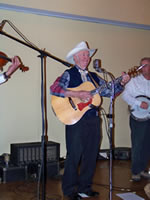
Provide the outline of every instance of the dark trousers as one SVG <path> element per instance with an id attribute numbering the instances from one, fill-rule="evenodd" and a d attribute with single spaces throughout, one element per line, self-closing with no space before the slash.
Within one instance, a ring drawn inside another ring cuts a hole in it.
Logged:
<path id="1" fill-rule="evenodd" d="M 131 165 L 132 172 L 133 174 L 137 174 L 146 169 L 147 166 L 150 159 L 150 120 L 144 121 L 138 121 L 130 117 L 131 138 L 132 148 L 132 153 L 131 151 L 132 157 L 132 167 Z"/>
<path id="2" fill-rule="evenodd" d="M 95 116 L 94 118 L 84 119 L 84 118 L 80 120 L 80 121 L 73 125 L 66 126 L 66 142 L 67 154 L 65 164 L 65 168 L 62 183 L 62 187 L 64 195 L 69 195 L 75 192 L 85 192 L 91 189 L 92 181 L 96 166 L 96 161 L 99 150 L 100 138 L 100 118 Z"/>

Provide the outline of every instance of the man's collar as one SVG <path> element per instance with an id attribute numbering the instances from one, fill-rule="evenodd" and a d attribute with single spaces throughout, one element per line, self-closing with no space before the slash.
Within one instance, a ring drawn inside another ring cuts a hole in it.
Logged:
<path id="1" fill-rule="evenodd" d="M 87 69 L 84 70 L 82 69 L 77 65 L 74 66 L 78 69 L 78 72 L 80 70 L 85 72 L 89 72 L 88 71 Z"/>

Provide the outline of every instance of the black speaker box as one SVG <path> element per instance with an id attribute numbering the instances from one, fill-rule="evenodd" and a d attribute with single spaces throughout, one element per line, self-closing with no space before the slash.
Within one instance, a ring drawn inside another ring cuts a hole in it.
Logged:
<path id="1" fill-rule="evenodd" d="M 0 166 L 0 174 L 1 182 L 4 183 L 18 181 L 22 181 L 26 180 L 27 174 L 26 168 L 24 167 L 11 166 L 7 167 L 3 166 Z"/>
<path id="2" fill-rule="evenodd" d="M 112 155 L 113 159 L 118 160 L 130 160 L 131 158 L 131 148 L 127 147 L 115 147 L 117 148 L 113 148 L 112 151 Z M 105 160 L 110 158 L 110 150 L 108 149 L 104 149 L 100 150 L 98 157 L 98 160 Z"/>
<path id="3" fill-rule="evenodd" d="M 10 159 L 12 164 L 19 166 L 24 166 L 33 163 L 41 163 L 42 159 L 42 149 L 41 142 L 32 142 L 30 143 L 17 143 L 11 144 L 11 154 Z M 46 156 L 47 162 L 55 162 L 59 160 L 60 154 L 60 144 L 52 141 L 48 141 L 46 145 Z"/>
<path id="4" fill-rule="evenodd" d="M 118 148 L 114 148 L 113 151 L 113 155 L 114 159 L 119 160 L 130 160 L 131 158 L 131 148 L 125 147 L 116 147 Z"/>

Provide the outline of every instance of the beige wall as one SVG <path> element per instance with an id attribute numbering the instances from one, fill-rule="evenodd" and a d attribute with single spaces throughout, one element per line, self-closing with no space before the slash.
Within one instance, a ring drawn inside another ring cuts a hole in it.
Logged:
<path id="1" fill-rule="evenodd" d="M 108 19 L 115 20 L 124 21 L 143 24 L 147 24 L 149 25 L 150 14 L 149 9 L 150 5 L 150 1 L 148 0 L 131 0 L 133 1 L 128 0 L 124 1 L 125 0 L 112 0 L 114 1 L 106 0 L 92 0 L 94 1 L 86 0 L 75 0 L 77 1 L 69 0 L 43 0 L 42 2 L 38 0 L 36 0 L 36 4 L 34 0 L 21 0 L 23 1 L 17 0 L 6 0 L 2 3 L 13 5 L 16 5 L 30 8 L 34 8 L 47 10 L 65 13 L 77 14 L 78 15 L 93 17 Z"/>
<path id="2" fill-rule="evenodd" d="M 39 48 L 44 49 L 58 58 L 65 59 L 67 52 L 79 42 L 83 40 L 88 41 L 91 48 L 98 48 L 98 52 L 92 59 L 98 58 L 102 60 L 102 67 L 111 72 L 116 76 L 120 76 L 122 71 L 128 71 L 128 69 L 139 64 L 140 57 L 149 56 L 150 48 L 150 35 L 149 31 L 138 29 L 92 23 L 38 15 L 24 13 L 5 10 L 0 10 L 0 21 L 6 19 L 11 21 L 32 43 L 36 44 Z M 42 130 L 40 97 L 41 93 L 41 75 L 40 60 L 37 52 L 10 39 L 2 35 L 0 37 L 1 51 L 5 52 L 10 58 L 14 55 L 20 56 L 24 64 L 30 67 L 30 71 L 23 73 L 18 70 L 11 79 L 0 87 L 1 93 L 1 97 L 0 101 L 1 105 L 1 111 L 0 120 L 1 128 L 0 153 L 9 152 L 10 143 L 19 142 L 41 141 L 41 134 Z M 64 126 L 54 115 L 51 109 L 49 91 L 49 87 L 58 75 L 62 73 L 67 67 L 56 61 L 50 58 L 47 58 L 46 66 L 47 88 L 47 106 L 48 128 L 48 139 L 61 143 L 61 155 L 65 157 L 65 143 Z M 119 96 L 115 102 L 115 127 L 114 131 L 115 143 L 116 146 L 130 146 L 130 136 L 128 122 L 128 111 L 127 106 Z M 31 0 L 29 6 L 26 1 L 21 5 L 20 1 L 12 1 L 16 4 L 23 6 L 33 7 L 40 8 L 40 4 L 43 9 L 51 9 L 51 7 L 56 8 L 56 0 L 51 2 L 51 4 L 48 8 L 48 1 L 41 1 L 45 4 L 38 0 L 35 6 Z M 109 145 L 104 123 L 103 124 L 103 137 L 102 148 L 109 148 Z M 6 23 L 3 30 L 8 33 L 20 39 L 21 39 L 7 23 Z M 109 99 L 104 99 L 103 106 L 108 114 Z M 70 6 L 70 4 L 63 4 L 62 8 L 58 3 L 57 10 L 65 12 L 66 6 Z M 106 15 L 105 9 L 111 8 L 104 3 L 96 7 L 100 9 L 104 6 L 103 13 Z M 147 17 L 143 21 L 140 17 L 139 23 L 147 24 Z M 82 13 L 84 6 L 83 4 L 79 9 L 78 14 Z M 138 11 L 140 2 L 137 0 L 137 9 Z M 87 1 L 91 7 L 92 6 L 91 1 Z M 127 16 L 121 19 L 127 21 Z M 91 62 L 90 69 L 94 71 Z M 86 6 L 87 12 L 86 17 L 88 13 L 88 6 Z M 5 3 L 11 3 L 11 1 L 5 1 Z M 6 70 L 9 64 L 3 68 Z M 130 6 L 134 9 L 134 4 Z M 110 16 L 108 12 L 108 18 L 111 19 Z M 105 17 L 104 15 L 98 17 Z M 113 19 L 119 19 L 114 17 Z M 134 22 L 136 22 L 134 17 Z"/>

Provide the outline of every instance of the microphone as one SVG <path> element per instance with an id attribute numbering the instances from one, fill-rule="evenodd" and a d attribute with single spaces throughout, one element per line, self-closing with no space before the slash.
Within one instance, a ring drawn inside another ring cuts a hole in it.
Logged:
<path id="1" fill-rule="evenodd" d="M 144 64 L 140 66 L 135 70 L 137 71 L 141 70 L 146 64 Z"/>
<path id="2" fill-rule="evenodd" d="M 0 30 L 1 32 L 6 22 L 6 20 L 3 20 L 0 24 Z"/>
<path id="3" fill-rule="evenodd" d="M 105 70 L 101 68 L 101 60 L 99 59 L 95 59 L 93 62 L 93 67 L 96 71 L 100 73 L 104 73 L 105 71 Z"/>

